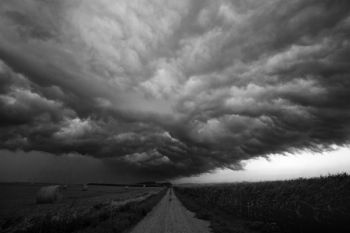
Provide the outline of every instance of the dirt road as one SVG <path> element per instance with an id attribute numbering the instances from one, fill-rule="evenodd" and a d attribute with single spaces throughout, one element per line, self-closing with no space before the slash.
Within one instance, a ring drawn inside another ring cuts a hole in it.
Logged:
<path id="1" fill-rule="evenodd" d="M 174 194 L 173 190 L 170 189 L 164 197 L 144 219 L 135 226 L 131 233 L 207 233 L 211 232 L 209 226 L 209 222 L 198 219 L 194 217 L 194 213 L 190 212 L 185 208 Z"/>

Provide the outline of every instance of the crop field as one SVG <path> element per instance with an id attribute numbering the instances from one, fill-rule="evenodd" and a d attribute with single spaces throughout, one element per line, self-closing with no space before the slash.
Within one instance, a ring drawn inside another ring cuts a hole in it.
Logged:
<path id="1" fill-rule="evenodd" d="M 348 223 L 350 216 L 350 177 L 347 173 L 333 176 L 308 179 L 247 183 L 215 184 L 198 185 L 200 184 L 159 187 L 125 187 L 89 185 L 87 188 L 81 185 L 71 185 L 60 189 L 61 198 L 53 203 L 37 204 L 36 199 L 38 191 L 45 184 L 0 184 L 0 232 L 9 233 L 60 233 L 64 232 L 87 233 L 93 232 L 102 233 L 164 233 L 168 232 L 201 233 L 308 233 L 316 232 L 321 233 L 335 232 L 340 233 L 350 232 L 350 227 Z"/>
<path id="2" fill-rule="evenodd" d="M 350 176 L 345 174 L 309 179 L 301 179 L 286 181 L 247 183 L 195 186 L 187 186 L 175 188 L 176 194 L 186 207 L 197 214 L 201 218 L 210 220 L 213 231 L 222 233 L 227 232 L 313 232 L 350 232 L 350 227 L 349 223 L 350 215 Z"/>
<path id="3" fill-rule="evenodd" d="M 58 202 L 47 204 L 37 204 L 35 199 L 38 191 L 43 185 L 37 184 L 0 184 L 0 232 L 121 232 L 134 224 L 142 218 L 161 198 L 164 194 L 166 188 L 160 187 L 124 187 L 102 186 L 89 186 L 87 190 L 83 190 L 82 185 L 71 185 L 60 192 L 62 197 Z"/>

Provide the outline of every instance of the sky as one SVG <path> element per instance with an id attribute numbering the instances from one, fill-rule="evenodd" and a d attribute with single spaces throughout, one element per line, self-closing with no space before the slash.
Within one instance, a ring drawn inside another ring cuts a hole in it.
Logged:
<path id="1" fill-rule="evenodd" d="M 342 171 L 349 160 L 347 154 L 350 136 L 350 39 L 350 2 L 346 0 L 258 0 L 152 0 L 1 0 L 0 5 L 0 165 L 0 181 L 12 180 L 82 182 L 93 180 L 107 182 L 131 182 L 145 180 L 220 181 L 263 178 L 267 179 L 295 177 L 298 170 L 298 176 L 306 176 Z M 290 175 L 283 173 L 282 167 L 291 170 Z"/>
<path id="2" fill-rule="evenodd" d="M 347 147 L 340 147 L 328 152 L 316 153 L 309 151 L 304 151 L 296 154 L 278 155 L 280 154 L 271 155 L 267 158 L 258 158 L 241 162 L 245 165 L 243 170 L 218 169 L 211 172 L 195 176 L 176 179 L 172 181 L 177 184 L 198 183 L 217 183 L 221 182 L 225 183 L 236 182 L 253 182 L 266 181 L 285 180 L 316 177 L 332 175 L 345 173 L 350 174 L 350 149 Z"/>

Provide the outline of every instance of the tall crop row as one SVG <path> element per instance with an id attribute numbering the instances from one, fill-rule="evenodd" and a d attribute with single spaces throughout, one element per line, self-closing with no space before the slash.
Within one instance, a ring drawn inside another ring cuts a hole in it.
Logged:
<path id="1" fill-rule="evenodd" d="M 218 208 L 223 211 L 237 217 L 252 220 L 277 223 L 284 232 L 335 232 L 349 232 L 350 208 L 350 176 L 343 174 L 341 175 L 309 179 L 302 179 L 287 181 L 250 183 L 241 183 L 226 185 L 218 185 L 178 188 L 175 190 L 200 203 L 204 206 L 214 208 Z"/>

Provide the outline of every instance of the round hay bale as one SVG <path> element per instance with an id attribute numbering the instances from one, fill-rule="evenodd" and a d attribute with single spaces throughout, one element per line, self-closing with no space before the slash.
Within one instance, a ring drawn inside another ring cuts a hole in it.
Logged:
<path id="1" fill-rule="evenodd" d="M 84 184 L 82 188 L 82 191 L 88 191 L 88 185 L 86 184 Z"/>
<path id="2" fill-rule="evenodd" d="M 40 204 L 53 203 L 57 202 L 62 199 L 61 189 L 59 185 L 53 185 L 49 186 L 46 186 L 41 188 L 38 192 L 36 196 L 36 203 Z"/>

